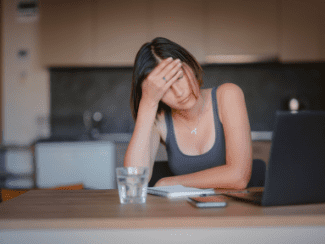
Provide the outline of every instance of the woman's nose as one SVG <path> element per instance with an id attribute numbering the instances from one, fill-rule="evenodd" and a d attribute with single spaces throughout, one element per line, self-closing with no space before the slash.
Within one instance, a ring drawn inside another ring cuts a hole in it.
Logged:
<path id="1" fill-rule="evenodd" d="M 180 85 L 176 83 L 175 82 L 172 86 L 172 88 L 176 96 L 180 97 L 182 96 L 184 91 Z"/>

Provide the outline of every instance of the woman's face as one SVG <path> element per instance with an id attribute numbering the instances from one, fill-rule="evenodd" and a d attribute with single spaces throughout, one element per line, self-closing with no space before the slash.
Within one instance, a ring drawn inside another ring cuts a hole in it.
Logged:
<path id="1" fill-rule="evenodd" d="M 195 104 L 197 99 L 190 84 L 194 84 L 198 87 L 198 84 L 193 71 L 192 70 L 186 63 L 183 63 L 182 67 L 181 68 L 183 72 L 183 75 L 176 81 L 173 84 L 167 91 L 164 96 L 163 96 L 161 101 L 163 102 L 171 108 L 173 109 L 180 110 L 184 110 L 192 108 Z"/>

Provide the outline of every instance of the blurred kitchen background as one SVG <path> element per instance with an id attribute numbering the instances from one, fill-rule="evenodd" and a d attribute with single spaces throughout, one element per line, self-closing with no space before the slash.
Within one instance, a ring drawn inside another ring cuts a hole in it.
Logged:
<path id="1" fill-rule="evenodd" d="M 210 0 L 139 0 L 135 1 L 127 0 L 113 1 L 97 0 L 1 0 L 1 81 L 0 122 L 1 130 L 0 183 L 6 187 L 34 187 L 36 179 L 34 173 L 39 165 L 31 147 L 38 143 L 106 141 L 114 144 L 115 155 L 112 160 L 115 166 L 121 166 L 127 145 L 134 127 L 129 104 L 133 60 L 142 44 L 158 36 L 166 37 L 178 43 L 190 51 L 202 65 L 204 72 L 204 88 L 210 88 L 226 82 L 236 83 L 244 90 L 254 143 L 254 157 L 264 159 L 267 163 L 276 110 L 289 110 L 289 101 L 299 101 L 299 110 L 325 110 L 325 0 L 230 0 L 226 1 Z M 32 176 L 33 183 L 29 180 L 7 184 L 7 174 L 17 178 L 18 174 L 28 177 Z M 156 160 L 163 160 L 167 157 L 162 148 Z"/>

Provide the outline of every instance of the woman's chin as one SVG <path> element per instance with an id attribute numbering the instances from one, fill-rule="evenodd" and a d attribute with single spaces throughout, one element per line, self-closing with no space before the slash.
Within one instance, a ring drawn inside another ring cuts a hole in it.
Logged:
<path id="1" fill-rule="evenodd" d="M 178 109 L 181 110 L 186 110 L 190 109 L 194 107 L 197 101 L 197 100 L 193 95 L 189 95 L 191 96 L 183 102 L 179 104 Z"/>

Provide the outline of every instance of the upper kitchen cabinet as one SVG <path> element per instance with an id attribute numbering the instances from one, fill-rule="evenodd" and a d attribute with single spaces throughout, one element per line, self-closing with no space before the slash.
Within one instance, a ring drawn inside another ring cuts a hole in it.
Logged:
<path id="1" fill-rule="evenodd" d="M 189 50 L 197 59 L 200 63 L 211 62 L 222 62 L 220 58 L 228 58 L 253 57 L 272 58 L 277 56 L 284 62 L 296 62 L 325 61 L 325 4 L 323 0 L 269 0 L 265 1 L 257 0 L 230 0 L 226 1 L 204 0 L 122 0 L 118 1 L 96 0 L 41 0 L 40 5 L 40 55 L 42 65 L 47 67 L 60 66 L 132 66 L 137 52 L 142 45 L 156 37 L 165 37 L 179 44 Z"/>
<path id="2" fill-rule="evenodd" d="M 148 18 L 149 19 L 148 24 L 149 31 L 148 32 L 148 39 L 151 40 L 156 37 L 165 37 L 179 44 L 185 48 L 201 63 L 205 61 L 204 39 L 204 35 L 203 31 L 204 27 L 204 1 L 196 0 L 169 0 L 165 1 L 150 1 L 149 5 Z"/>
<path id="3" fill-rule="evenodd" d="M 95 64 L 101 66 L 132 66 L 137 52 L 142 45 L 147 41 L 148 25 L 148 4 L 149 0 L 139 0 L 135 1 L 127 0 L 112 1 L 102 0 L 96 0 L 95 9 L 94 40 Z"/>
<path id="4" fill-rule="evenodd" d="M 325 2 L 321 0 L 311 0 L 307 1 L 301 0 L 282 0 L 281 9 L 281 34 L 279 44 L 280 42 L 280 57 L 283 62 L 300 62 L 321 61 L 325 60 L 325 6 Z"/>
<path id="5" fill-rule="evenodd" d="M 320 15 L 320 23 L 319 21 L 320 27 L 319 31 L 320 35 L 320 57 L 322 61 L 325 61 L 325 13 L 325 3 L 324 0 L 320 7 L 319 11 Z"/>
<path id="6" fill-rule="evenodd" d="M 203 34 L 204 24 L 203 0 L 181 0 L 165 1 L 139 0 L 135 1 L 129 0 L 112 1 L 102 0 L 67 0 L 43 0 L 40 7 L 41 17 L 40 21 L 41 27 L 41 48 L 42 64 L 46 66 L 132 66 L 137 52 L 143 44 L 158 36 L 169 38 L 188 49 L 199 61 L 204 61 L 205 56 L 204 49 L 204 38 Z"/>
<path id="7" fill-rule="evenodd" d="M 40 4 L 40 50 L 41 64 L 46 67 L 57 66 L 80 66 L 91 65 L 94 60 L 92 41 L 93 35 L 93 0 L 87 0 L 81 1 L 75 0 L 41 0 Z"/>
<path id="8" fill-rule="evenodd" d="M 277 27 L 278 23 L 277 4 L 277 0 L 270 0 L 266 1 L 256 0 L 233 0 L 221 1 L 207 0 L 205 5 L 206 17 L 205 32 L 207 61 L 213 62 L 213 58 L 219 55 L 276 55 L 278 51 L 277 48 Z"/>

